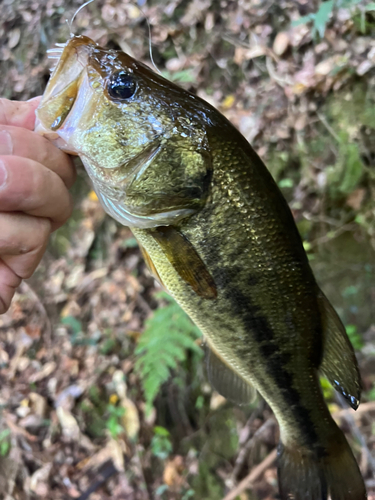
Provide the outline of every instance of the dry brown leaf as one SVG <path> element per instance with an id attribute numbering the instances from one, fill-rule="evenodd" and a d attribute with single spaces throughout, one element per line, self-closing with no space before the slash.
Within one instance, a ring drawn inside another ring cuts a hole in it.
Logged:
<path id="1" fill-rule="evenodd" d="M 11 31 L 10 31 L 8 39 L 8 45 L 9 49 L 11 49 L 15 48 L 18 44 L 20 40 L 21 35 L 21 31 L 19 28 L 15 28 Z"/>
<path id="2" fill-rule="evenodd" d="M 332 71 L 335 65 L 335 57 L 331 57 L 317 64 L 315 68 L 315 72 L 317 75 L 326 76 Z"/>
<path id="3" fill-rule="evenodd" d="M 34 383 L 39 381 L 47 377 L 53 373 L 56 369 L 57 365 L 54 361 L 50 361 L 43 365 L 41 370 L 38 372 L 30 376 L 29 381 L 29 383 Z"/>
<path id="4" fill-rule="evenodd" d="M 258 57 L 263 56 L 269 53 L 269 49 L 265 46 L 258 45 L 252 48 L 236 47 L 234 57 L 233 59 L 236 64 L 240 65 L 244 61 L 253 59 Z"/>
<path id="5" fill-rule="evenodd" d="M 163 482 L 167 485 L 172 489 L 177 489 L 181 487 L 184 483 L 184 479 L 181 474 L 184 469 L 184 464 L 183 457 L 179 456 L 175 456 L 172 460 L 168 461 L 164 469 L 163 476 Z"/>
<path id="6" fill-rule="evenodd" d="M 80 434 L 80 430 L 77 422 L 73 415 L 68 411 L 62 408 L 63 407 L 58 407 L 56 411 L 57 416 L 61 427 L 63 436 L 70 440 L 75 441 L 79 440 Z"/>
<path id="7" fill-rule="evenodd" d="M 371 60 L 366 59 L 360 63 L 356 70 L 356 73 L 360 76 L 362 76 L 366 73 L 373 67 L 375 66 L 375 62 L 369 61 Z"/>
<path id="8" fill-rule="evenodd" d="M 289 34 L 286 32 L 279 32 L 275 38 L 273 45 L 273 51 L 274 51 L 276 55 L 280 56 L 284 54 L 288 48 L 290 39 L 289 38 Z"/>
<path id="9" fill-rule="evenodd" d="M 226 403 L 227 400 L 221 395 L 215 391 L 214 391 L 211 397 L 210 404 L 210 408 L 211 410 L 215 410 L 219 408 L 221 406 Z"/>
<path id="10" fill-rule="evenodd" d="M 346 201 L 347 205 L 357 211 L 361 208 L 363 202 L 366 194 L 366 189 L 362 188 L 357 188 L 359 189 L 354 190 L 348 197 Z"/>
<path id="11" fill-rule="evenodd" d="M 109 460 L 111 460 L 118 471 L 124 471 L 124 459 L 123 454 L 126 449 L 125 443 L 120 439 L 115 440 L 111 438 L 106 444 L 104 448 L 102 448 L 90 457 L 86 458 L 77 464 L 77 469 L 83 471 L 81 472 L 86 472 L 90 469 L 99 469 L 103 464 Z"/>
<path id="12" fill-rule="evenodd" d="M 47 406 L 47 402 L 45 398 L 39 394 L 32 391 L 29 395 L 31 406 L 32 411 L 38 416 L 40 417 L 44 417 L 46 412 Z"/>
<path id="13" fill-rule="evenodd" d="M 35 471 L 30 478 L 29 483 L 29 487 L 31 491 L 35 493 L 39 497 L 46 497 L 49 491 L 48 485 L 46 484 L 48 480 L 53 464 L 51 463 L 47 463 L 41 468 Z"/>
<path id="14" fill-rule="evenodd" d="M 307 113 L 303 113 L 294 120 L 294 129 L 298 131 L 302 131 L 305 127 L 307 123 L 308 116 Z"/>
<path id="15" fill-rule="evenodd" d="M 140 427 L 140 423 L 138 411 L 136 406 L 129 398 L 125 398 L 121 400 L 121 405 L 126 410 L 122 418 L 122 423 L 127 435 L 131 440 L 135 439 L 139 431 Z"/>

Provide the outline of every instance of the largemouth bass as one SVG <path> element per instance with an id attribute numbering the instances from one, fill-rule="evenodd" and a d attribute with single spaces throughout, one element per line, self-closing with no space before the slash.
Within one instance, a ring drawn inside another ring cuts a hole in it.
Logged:
<path id="1" fill-rule="evenodd" d="M 85 36 L 76 36 L 54 52 L 58 61 L 37 112 L 37 131 L 50 139 L 63 150 L 80 156 L 104 209 L 119 222 L 131 228 L 152 271 L 203 332 L 207 346 L 207 371 L 210 382 L 219 393 L 239 404 L 249 403 L 256 389 L 272 407 L 280 426 L 280 443 L 278 453 L 278 473 L 281 498 L 300 500 L 362 500 L 366 498 L 365 487 L 357 463 L 343 434 L 330 415 L 320 389 L 319 374 L 324 374 L 355 410 L 360 400 L 360 379 L 356 359 L 342 323 L 315 281 L 290 209 L 266 167 L 242 135 L 211 105 L 158 75 L 123 52 L 103 49 Z"/>

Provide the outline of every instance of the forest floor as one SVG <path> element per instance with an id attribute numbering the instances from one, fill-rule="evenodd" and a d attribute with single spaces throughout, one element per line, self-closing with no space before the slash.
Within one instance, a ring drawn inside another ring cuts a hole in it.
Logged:
<path id="1" fill-rule="evenodd" d="M 236 407 L 211 390 L 206 378 L 196 330 L 175 304 L 164 296 L 145 266 L 132 234 L 105 215 L 81 167 L 73 193 L 77 204 L 71 220 L 53 235 L 47 252 L 34 277 L 21 285 L 8 313 L 0 317 L 0 499 L 181 500 L 269 500 L 278 498 L 275 456 L 279 430 L 269 408 L 260 398 L 249 407 Z M 87 35 L 104 47 L 119 48 L 149 64 L 149 34 L 145 15 L 151 27 L 153 59 L 163 75 L 209 101 L 230 119 L 263 158 L 290 204 L 318 281 L 341 316 L 358 355 L 363 381 L 363 400 L 357 412 L 343 408 L 330 387 L 323 382 L 326 401 L 352 447 L 368 487 L 369 499 L 375 499 L 375 22 L 375 3 L 351 0 L 318 2 L 303 0 L 191 0 L 151 1 L 97 0 L 79 12 L 73 24 L 74 33 Z M 41 94 L 50 76 L 46 50 L 69 38 L 68 20 L 82 3 L 77 0 L 2 0 L 0 7 L 0 97 L 22 100 Z M 154 361 L 163 356 L 163 337 L 168 334 L 175 349 L 169 360 L 171 377 L 159 373 Z M 177 343 L 179 334 L 191 339 L 188 350 Z M 147 378 L 142 369 L 148 361 L 155 371 Z M 152 352 L 149 338 L 161 339 Z"/>

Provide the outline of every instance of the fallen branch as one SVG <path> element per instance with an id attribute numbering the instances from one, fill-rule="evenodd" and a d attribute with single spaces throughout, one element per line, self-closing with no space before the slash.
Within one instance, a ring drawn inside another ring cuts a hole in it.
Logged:
<path id="1" fill-rule="evenodd" d="M 230 492 L 222 500 L 234 500 L 239 495 L 247 488 L 251 486 L 273 463 L 276 459 L 277 454 L 277 450 L 275 448 L 262 462 L 252 469 L 248 475 Z M 375 401 L 371 401 L 360 405 L 355 413 L 351 408 L 344 409 L 333 413 L 332 417 L 346 417 L 348 414 L 354 417 L 359 414 L 364 413 L 371 411 L 375 411 Z"/>
<path id="2" fill-rule="evenodd" d="M 262 434 L 272 426 L 276 424 L 276 420 L 272 417 L 267 420 L 262 425 L 254 434 L 245 444 L 241 449 L 239 453 L 235 464 L 233 470 L 232 475 L 233 483 L 235 484 L 237 478 L 245 460 L 248 455 L 250 450 L 257 441 Z"/>
<path id="3" fill-rule="evenodd" d="M 359 405 L 358 410 L 354 411 L 350 408 L 346 408 L 332 413 L 333 418 L 334 417 L 339 417 L 343 416 L 350 415 L 354 418 L 358 416 L 363 413 L 365 413 L 371 411 L 375 411 L 375 401 L 371 401 L 369 402 L 363 403 Z"/>
<path id="4" fill-rule="evenodd" d="M 247 488 L 253 484 L 275 461 L 277 456 L 277 451 L 275 448 L 262 462 L 252 469 L 252 471 L 239 483 L 237 487 L 232 490 L 229 494 L 224 497 L 223 500 L 234 500 L 239 495 Z"/>

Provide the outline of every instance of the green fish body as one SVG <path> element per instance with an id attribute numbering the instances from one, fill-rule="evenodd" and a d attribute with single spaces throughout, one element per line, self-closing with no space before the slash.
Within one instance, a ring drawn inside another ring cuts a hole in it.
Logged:
<path id="1" fill-rule="evenodd" d="M 354 353 L 340 320 L 315 281 L 290 209 L 264 164 L 244 138 L 218 111 L 202 100 L 164 79 L 123 53 L 102 49 L 85 37 L 75 37 L 69 41 L 52 76 L 38 111 L 38 131 L 48 136 L 60 147 L 81 156 L 99 197 L 108 213 L 131 228 L 140 245 L 148 265 L 160 281 L 199 327 L 205 337 L 207 370 L 210 382 L 221 394 L 239 404 L 250 403 L 256 389 L 270 405 L 280 425 L 278 468 L 281 499 L 301 500 L 363 500 L 366 496 L 363 480 L 346 439 L 330 415 L 320 388 L 319 375 L 324 374 L 336 389 L 342 393 L 354 409 L 359 405 L 360 379 Z"/>

